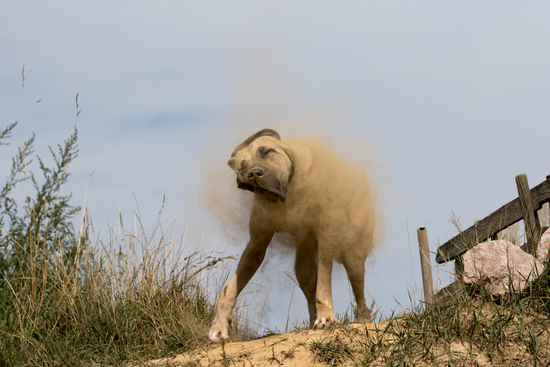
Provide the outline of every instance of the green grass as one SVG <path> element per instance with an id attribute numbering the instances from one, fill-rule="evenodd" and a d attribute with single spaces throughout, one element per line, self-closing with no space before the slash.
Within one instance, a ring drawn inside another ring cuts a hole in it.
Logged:
<path id="1" fill-rule="evenodd" d="M 348 340 L 344 340 L 338 335 L 329 338 L 325 337 L 317 340 L 312 340 L 309 345 L 310 350 L 314 356 L 317 362 L 321 362 L 330 366 L 336 366 L 341 364 L 348 359 L 352 359 L 354 350 L 354 346 L 349 344 Z"/>
<path id="2" fill-rule="evenodd" d="M 0 366 L 40 366 L 122 365 L 130 362 L 134 364 L 192 349 L 207 342 L 208 329 L 214 314 L 214 302 L 218 295 L 210 291 L 219 289 L 226 282 L 233 257 L 196 251 L 186 246 L 183 234 L 177 233 L 177 222 L 166 230 L 161 225 L 160 214 L 150 230 L 146 230 L 136 215 L 134 227 L 127 231 L 121 220 L 118 228 L 111 228 L 101 236 L 95 234 L 86 210 L 71 204 L 72 193 L 67 193 L 70 164 L 78 155 L 76 126 L 80 112 L 76 95 L 76 119 L 73 132 L 65 142 L 50 151 L 50 159 L 44 159 L 34 154 L 35 135 L 26 138 L 13 155 L 12 166 L 0 191 Z M 3 156 L 12 134 L 18 125 L 16 121 L 0 131 L 0 146 Z M 238 306 L 232 325 L 239 331 L 241 318 Z"/>
<path id="3" fill-rule="evenodd" d="M 207 292 L 210 286 L 220 289 L 216 282 L 224 282 L 229 258 L 187 251 L 183 236 L 178 237 L 173 233 L 162 232 L 158 224 L 149 235 L 142 228 L 137 231 L 111 230 L 106 240 L 99 240 L 93 245 L 81 247 L 82 255 L 73 262 L 61 261 L 55 253 L 46 253 L 23 270 L 24 278 L 11 279 L 8 284 L 13 287 L 12 311 L 0 326 L 0 366 L 68 365 L 120 365 L 128 361 L 141 361 L 168 356 L 194 348 L 207 342 L 208 328 L 214 313 L 213 302 L 214 295 Z M 56 267 L 49 265 L 53 258 Z"/>

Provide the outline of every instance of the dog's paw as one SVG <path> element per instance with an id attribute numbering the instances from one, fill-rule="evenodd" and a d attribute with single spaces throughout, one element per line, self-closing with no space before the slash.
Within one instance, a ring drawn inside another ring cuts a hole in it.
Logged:
<path id="1" fill-rule="evenodd" d="M 209 337 L 210 341 L 215 342 L 219 341 L 221 338 L 221 332 L 216 330 L 212 330 L 212 328 L 209 332 Z"/>
<path id="2" fill-rule="evenodd" d="M 357 322 L 366 324 L 368 323 L 372 323 L 372 319 L 370 310 L 366 307 L 364 307 L 358 311 L 357 320 Z"/>
<path id="3" fill-rule="evenodd" d="M 219 342 L 223 340 L 227 340 L 228 338 L 228 336 L 223 336 L 221 331 L 211 329 L 209 333 L 209 337 L 210 341 L 215 342 Z"/>
<path id="4" fill-rule="evenodd" d="M 317 318 L 315 322 L 314 321 L 313 329 L 324 328 L 326 325 L 327 327 L 329 326 L 333 323 L 337 323 L 339 322 L 336 318 L 332 317 L 319 317 L 321 318 Z"/>
<path id="5" fill-rule="evenodd" d="M 213 342 L 219 342 L 223 340 L 228 340 L 229 338 L 228 332 L 226 330 L 225 332 L 219 328 L 212 327 L 209 332 L 209 339 Z"/>
<path id="6" fill-rule="evenodd" d="M 314 324 L 313 327 L 313 329 L 324 328 L 322 327 L 329 326 L 331 323 L 330 319 L 324 317 L 320 318 L 322 319 L 317 319 Z"/>
<path id="7" fill-rule="evenodd" d="M 221 322 L 219 317 L 216 317 L 213 322 L 209 332 L 209 339 L 213 342 L 219 342 L 222 340 L 228 340 L 229 338 L 229 320 L 225 323 Z"/>

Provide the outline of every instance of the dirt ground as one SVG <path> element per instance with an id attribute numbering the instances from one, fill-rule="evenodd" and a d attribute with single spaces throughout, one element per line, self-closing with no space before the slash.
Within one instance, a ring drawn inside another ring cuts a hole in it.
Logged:
<path id="1" fill-rule="evenodd" d="M 331 364 L 319 360 L 315 353 L 311 351 L 311 344 L 317 341 L 322 342 L 339 336 L 338 331 L 327 329 L 314 330 L 308 329 L 301 329 L 284 334 L 268 336 L 254 340 L 242 342 L 228 342 L 221 344 L 210 344 L 201 349 L 179 355 L 173 358 L 152 361 L 151 363 L 158 366 L 278 366 L 325 366 Z M 366 329 L 380 329 L 384 324 L 352 324 L 348 326 L 366 338 Z M 333 365 L 355 365 L 355 363 L 342 363 L 336 363 Z"/>
<path id="2" fill-rule="evenodd" d="M 431 366 L 529 366 L 535 362 L 524 349 L 512 343 L 506 343 L 503 353 L 490 359 L 484 351 L 462 342 L 454 342 L 444 349 L 436 344 L 431 347 L 436 357 L 429 360 L 418 355 L 404 358 L 386 358 L 392 351 L 391 344 L 396 342 L 394 335 L 398 328 L 391 320 L 375 324 L 361 324 L 339 325 L 320 330 L 300 329 L 284 334 L 267 336 L 256 340 L 241 342 L 209 343 L 203 347 L 174 357 L 150 361 L 151 366 L 182 367 L 215 366 L 227 367 L 232 366 L 373 366 L 400 365 Z M 382 350 L 373 347 L 382 341 L 391 347 Z M 370 350 L 383 353 L 379 355 L 368 354 Z M 400 354 L 404 354 L 402 348 L 395 348 Z M 548 362 L 540 361 L 544 366 Z M 386 333 L 391 329 L 393 333 Z"/>

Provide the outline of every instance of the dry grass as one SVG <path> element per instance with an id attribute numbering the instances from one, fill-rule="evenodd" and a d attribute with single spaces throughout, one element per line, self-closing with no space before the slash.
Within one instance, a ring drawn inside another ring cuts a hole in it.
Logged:
<path id="1" fill-rule="evenodd" d="M 120 365 L 127 361 L 143 361 L 156 357 L 167 356 L 191 349 L 207 341 L 207 330 L 214 313 L 213 304 L 216 294 L 209 293 L 207 289 L 220 289 L 220 283 L 225 282 L 233 257 L 191 250 L 185 245 L 184 234 L 175 233 L 175 225 L 164 231 L 159 218 L 151 231 L 147 233 L 136 217 L 136 226 L 128 231 L 121 225 L 118 229 L 111 228 L 106 235 L 95 240 L 86 240 L 94 234 L 88 232 L 88 220 L 83 221 L 81 238 L 74 261 L 68 262 L 56 253 L 45 253 L 26 264 L 25 277 L 11 279 L 8 283 L 13 291 L 13 311 L 0 327 L 0 365 L 82 365 L 105 364 Z M 30 248 L 40 247 L 38 242 Z"/>
<path id="2" fill-rule="evenodd" d="M 118 229 L 111 228 L 106 235 L 93 239 L 88 219 L 84 216 L 77 252 L 73 262 L 68 262 L 55 252 L 37 257 L 26 265 L 25 277 L 12 279 L 9 283 L 13 290 L 13 312 L 0 326 L 0 365 L 26 366 L 37 365 L 112 365 L 139 364 L 155 358 L 164 358 L 203 348 L 207 342 L 207 331 L 214 312 L 213 306 L 216 295 L 209 293 L 207 289 L 219 289 L 226 282 L 232 257 L 189 250 L 185 243 L 185 234 L 175 232 L 176 223 L 166 230 L 162 228 L 159 217 L 148 233 L 137 217 L 132 230 L 126 230 L 121 221 Z M 550 272 L 548 268 L 522 293 L 510 295 L 495 302 L 480 285 L 469 286 L 430 305 L 422 304 L 381 324 L 366 328 L 352 327 L 345 322 L 328 328 L 323 334 L 305 342 L 299 342 L 281 351 L 270 349 L 267 358 L 273 363 L 300 363 L 300 356 L 322 365 L 394 366 L 399 365 L 546 365 L 550 360 Z M 223 344 L 220 365 L 237 365 L 244 358 L 226 353 Z M 254 360 L 254 351 L 247 355 L 247 360 Z"/>
<path id="3" fill-rule="evenodd" d="M 55 149 L 50 148 L 52 166 L 48 166 L 48 161 L 34 155 L 34 134 L 25 140 L 12 159 L 12 168 L 0 192 L 0 366 L 119 365 L 138 362 L 189 350 L 207 342 L 207 332 L 214 313 L 215 292 L 226 282 L 234 257 L 200 250 L 206 244 L 198 243 L 190 248 L 185 242 L 185 232 L 179 233 L 177 220 L 166 229 L 161 225 L 160 212 L 155 223 L 146 230 L 137 214 L 131 229 L 125 229 L 121 218 L 118 228 L 110 228 L 103 235 L 95 234 L 86 210 L 71 205 L 71 194 L 64 194 L 68 185 L 68 166 L 78 155 L 76 124 L 80 113 L 77 93 L 75 128 L 69 138 Z M 16 121 L 0 132 L 0 146 L 7 145 L 16 126 Z M 22 71 L 22 127 L 25 134 L 24 65 Z M 237 308 L 234 327 L 239 331 L 242 312 Z M 82 217 L 76 231 L 73 218 L 79 212 Z"/>

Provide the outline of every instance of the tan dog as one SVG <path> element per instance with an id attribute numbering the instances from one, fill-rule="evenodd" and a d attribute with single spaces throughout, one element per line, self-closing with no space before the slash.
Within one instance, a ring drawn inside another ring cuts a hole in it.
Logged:
<path id="1" fill-rule="evenodd" d="M 254 200 L 249 221 L 250 240 L 243 253 L 235 273 L 221 294 L 216 314 L 210 332 L 210 340 L 227 339 L 232 310 L 239 294 L 255 273 L 263 261 L 267 248 L 276 232 L 287 232 L 295 238 L 296 252 L 295 272 L 297 280 L 307 300 L 311 325 L 315 328 L 325 326 L 336 320 L 333 309 L 331 282 L 333 259 L 344 265 L 356 300 L 358 313 L 363 320 L 370 323 L 370 312 L 365 304 L 364 288 L 365 260 L 373 246 L 374 215 L 367 182 L 363 173 L 338 157 L 322 142 L 281 141 L 278 132 L 265 128 L 248 138 L 234 150 L 228 164 L 236 172 L 238 188 L 254 192 Z"/>

